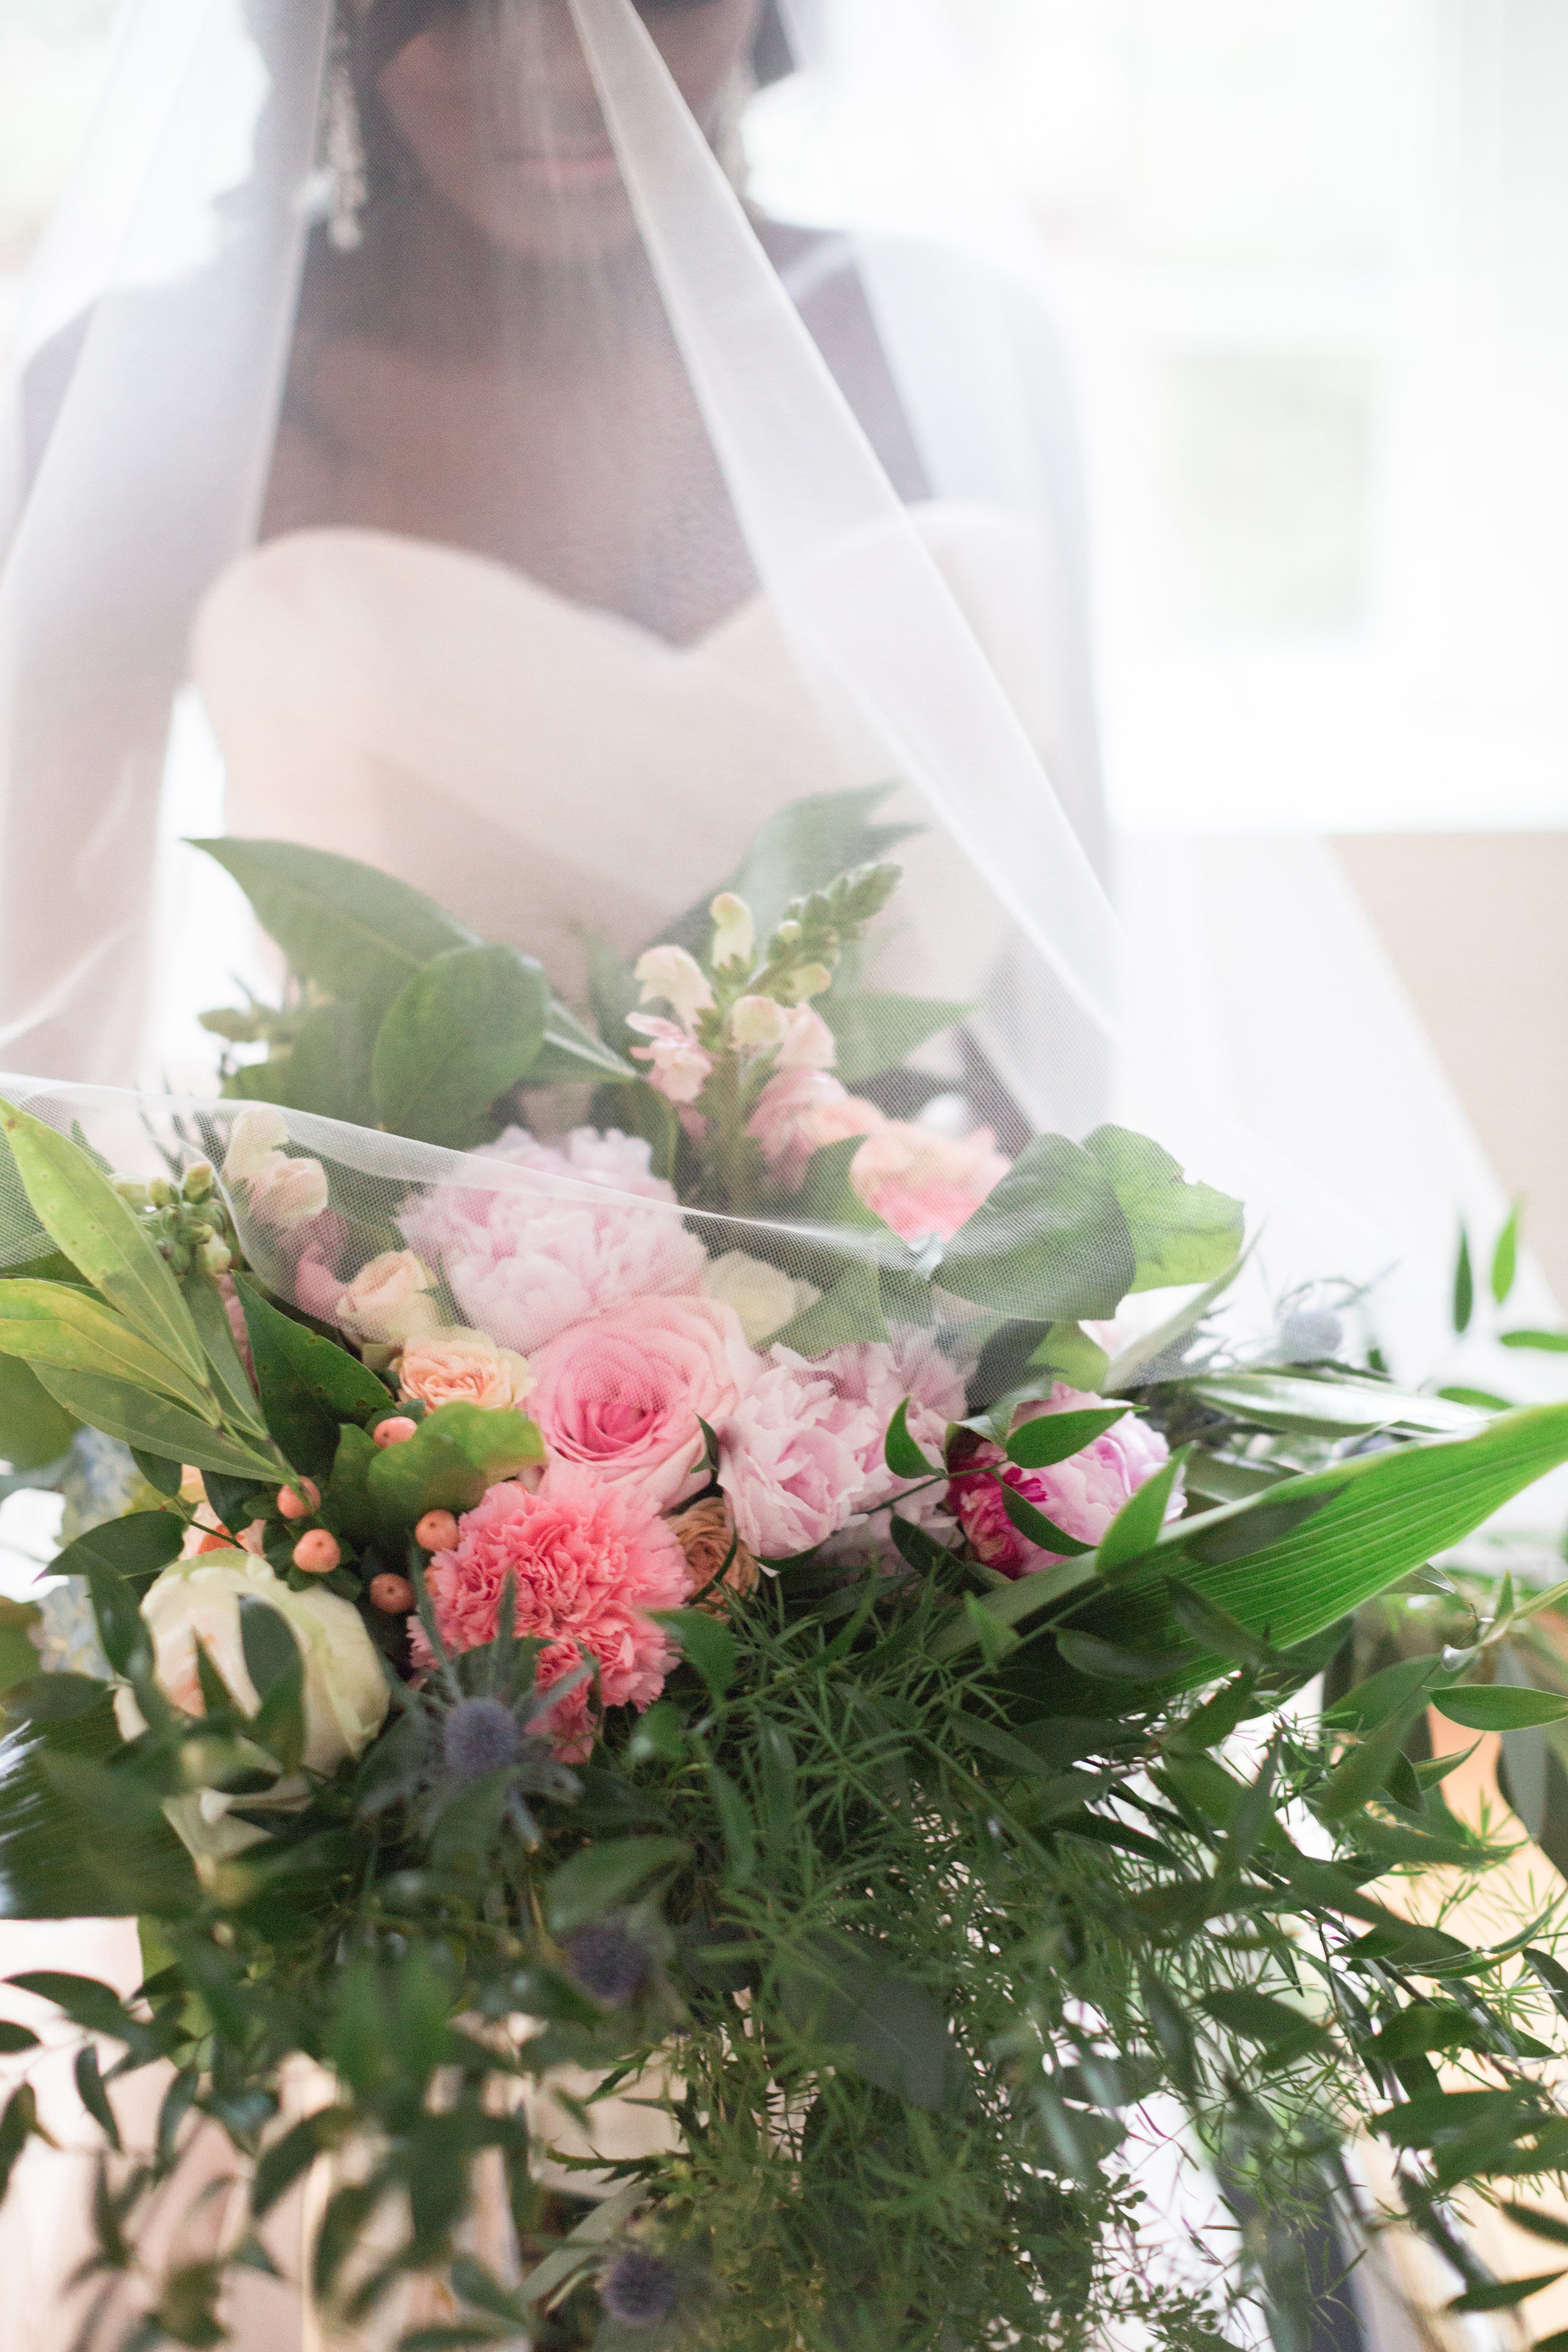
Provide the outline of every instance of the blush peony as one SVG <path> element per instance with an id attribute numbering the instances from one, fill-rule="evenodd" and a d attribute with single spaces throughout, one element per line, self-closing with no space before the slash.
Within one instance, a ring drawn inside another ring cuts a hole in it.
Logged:
<path id="1" fill-rule="evenodd" d="M 759 1371 L 734 1310 L 721 1301 L 702 1298 L 643 1298 L 570 1329 L 532 1359 L 537 1385 L 530 1405 L 555 1462 L 589 1468 L 598 1479 L 633 1493 L 650 1508 L 668 1508 L 693 1496 L 705 1482 L 705 1444 L 699 1421 L 714 1424 L 733 1411 Z"/>
<path id="2" fill-rule="evenodd" d="M 558 1147 L 542 1145 L 524 1130 L 513 1129 L 475 1159 L 475 1183 L 441 1185 L 401 1217 L 404 1237 L 446 1276 L 462 1315 L 500 1344 L 528 1356 L 570 1326 L 641 1296 L 696 1293 L 705 1266 L 705 1253 L 682 1223 L 672 1187 L 651 1174 L 649 1144 L 612 1130 L 577 1129 Z M 485 1162 L 497 1160 L 529 1172 L 538 1181 L 504 1190 L 484 1184 Z"/>
<path id="3" fill-rule="evenodd" d="M 457 1654 L 488 1643 L 499 1630 L 501 1599 L 509 1575 L 514 1581 L 516 1632 L 548 1643 L 538 1663 L 538 1685 L 546 1689 L 578 1667 L 584 1651 L 597 1663 L 604 1704 L 646 1709 L 658 1696 L 676 1659 L 669 1642 L 645 1612 L 681 1607 L 693 1589 L 685 1554 L 672 1529 L 630 1493 L 616 1490 L 582 1470 L 560 1466 L 552 1473 L 549 1491 L 535 1495 L 512 1483 L 495 1486 L 460 1522 L 457 1547 L 434 1556 L 426 1574 L 435 1623 L 447 1652 Z M 558 1751 L 571 1760 L 585 1757 L 593 1745 L 592 1685 L 584 1683 L 563 1700 L 549 1719 Z M 410 1631 L 416 1660 L 427 1668 L 435 1660 L 423 1629 L 415 1622 Z"/>
<path id="4" fill-rule="evenodd" d="M 967 1448 L 961 1468 L 949 1487 L 948 1504 L 979 1560 L 1015 1579 L 1051 1565 L 1062 1557 L 1032 1544 L 1010 1522 L 992 1470 L 1064 1532 L 1087 1545 L 1098 1544 L 1128 1500 L 1170 1459 L 1164 1437 L 1131 1413 L 1077 1456 L 1047 1468 L 1026 1471 L 1009 1463 L 1000 1448 L 977 1438 Z M 1049 1401 L 1022 1406 L 1013 1426 L 1049 1412 L 1103 1410 L 1103 1399 L 1077 1392 L 1058 1382 Z M 1182 1507 L 1179 1479 L 1166 1517 L 1176 1516 Z"/>
<path id="5" fill-rule="evenodd" d="M 716 1425 L 721 1449 L 720 1482 L 730 1498 L 737 1530 L 747 1548 L 764 1559 L 790 1559 L 816 1547 L 844 1528 L 856 1513 L 868 1483 L 868 1466 L 882 1445 L 883 1431 L 870 1404 L 843 1397 L 830 1370 L 776 1348 L 770 1365 L 732 1414 Z"/>
<path id="6" fill-rule="evenodd" d="M 1010 1171 L 1011 1164 L 995 1148 L 993 1131 L 984 1128 L 960 1139 L 908 1123 L 889 1121 L 871 1135 L 851 1166 L 850 1181 L 855 1193 L 880 1220 L 911 1245 L 933 1234 L 948 1240 L 965 1223 Z"/>

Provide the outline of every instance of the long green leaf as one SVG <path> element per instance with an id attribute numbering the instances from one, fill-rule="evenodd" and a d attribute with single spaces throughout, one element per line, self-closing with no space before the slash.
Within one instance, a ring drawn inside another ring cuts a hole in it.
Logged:
<path id="1" fill-rule="evenodd" d="M 1141 1569 L 1079 1612 L 1074 1622 L 1083 1630 L 1131 1647 L 1163 1646 L 1178 1631 L 1162 1580 L 1173 1574 L 1214 1600 L 1240 1623 L 1287 1650 L 1321 1632 L 1430 1558 L 1463 1540 L 1505 1503 L 1568 1458 L 1568 1403 L 1554 1403 L 1501 1415 L 1468 1437 L 1418 1444 L 1337 1464 L 1329 1470 L 1279 1483 L 1262 1497 L 1169 1529 Z M 1191 1556 L 1191 1538 L 1246 1515 L 1321 1496 L 1330 1497 L 1311 1518 L 1247 1559 L 1208 1568 Z M 1194 1685 L 1220 1671 L 1212 1654 L 1181 1679 Z"/>
<path id="2" fill-rule="evenodd" d="M 278 1454 L 269 1455 L 198 1421 L 176 1406 L 121 1381 L 44 1367 L 38 1375 L 50 1394 L 77 1418 L 134 1448 L 168 1460 L 250 1481 L 276 1481 L 285 1465 Z"/>
<path id="3" fill-rule="evenodd" d="M 0 1285 L 0 1351 L 38 1367 L 46 1366 L 124 1381 L 136 1388 L 150 1390 L 188 1408 L 199 1420 L 215 1423 L 220 1417 L 216 1402 L 205 1385 L 190 1378 L 165 1353 L 142 1338 L 131 1323 L 88 1291 L 71 1285 L 39 1282 L 16 1282 Z"/>
<path id="4" fill-rule="evenodd" d="M 148 1341 L 198 1383 L 205 1381 L 205 1364 L 199 1342 L 173 1273 L 150 1237 L 87 1153 L 43 1122 L 0 1098 L 0 1122 L 31 1206 L 57 1246 Z"/>
<path id="5" fill-rule="evenodd" d="M 1478 1415 L 1468 1407 L 1440 1398 L 1405 1391 L 1373 1379 L 1341 1374 L 1320 1380 L 1269 1371 L 1207 1375 L 1182 1381 L 1181 1390 L 1199 1402 L 1261 1427 L 1280 1432 L 1367 1433 L 1383 1428 L 1401 1428 L 1436 1435 L 1468 1433 L 1477 1426 Z"/>

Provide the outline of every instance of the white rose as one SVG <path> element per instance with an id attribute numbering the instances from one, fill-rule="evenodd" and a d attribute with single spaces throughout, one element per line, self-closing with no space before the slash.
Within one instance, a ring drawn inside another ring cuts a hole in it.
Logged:
<path id="1" fill-rule="evenodd" d="M 438 1307 L 430 1293 L 434 1277 L 414 1252 L 386 1252 L 367 1263 L 339 1299 L 334 1311 L 336 1322 L 352 1337 L 362 1342 L 400 1344 L 439 1328 Z"/>
<path id="2" fill-rule="evenodd" d="M 242 1549 L 207 1552 L 163 1570 L 142 1599 L 141 1612 L 152 1636 L 154 1678 L 166 1697 L 189 1716 L 205 1713 L 196 1660 L 197 1636 L 242 1711 L 254 1716 L 260 1703 L 244 1656 L 239 1602 L 245 1595 L 262 1601 L 278 1612 L 293 1633 L 303 1664 L 304 1766 L 320 1774 L 363 1753 L 384 1722 L 390 1698 L 382 1663 L 355 1606 L 319 1586 L 293 1592 L 265 1559 Z M 132 1692 L 121 1686 L 113 1702 L 122 1738 L 134 1739 L 147 1727 Z"/>
<path id="3" fill-rule="evenodd" d="M 793 1280 L 779 1269 L 743 1252 L 733 1251 L 710 1263 L 703 1280 L 707 1295 L 730 1306 L 737 1315 L 749 1345 L 759 1348 L 795 1318 L 818 1301 L 822 1293 L 808 1283 Z"/>

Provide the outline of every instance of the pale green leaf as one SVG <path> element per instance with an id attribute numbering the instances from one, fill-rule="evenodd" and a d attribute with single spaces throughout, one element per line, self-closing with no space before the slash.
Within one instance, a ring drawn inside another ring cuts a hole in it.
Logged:
<path id="1" fill-rule="evenodd" d="M 246 893 L 260 921 L 294 971 L 336 995 L 388 1003 L 413 973 L 448 950 L 479 945 L 479 937 L 419 890 L 353 859 L 290 843 L 224 837 L 194 842 L 229 872 Z"/>
<path id="2" fill-rule="evenodd" d="M 280 1455 L 253 1448 L 219 1429 L 207 1426 L 172 1403 L 118 1381 L 40 1366 L 39 1378 L 51 1395 L 78 1419 L 138 1450 L 166 1459 L 250 1481 L 276 1481 L 286 1469 Z"/>
<path id="3" fill-rule="evenodd" d="M 1289 1374 L 1264 1371 L 1199 1376 L 1181 1382 L 1184 1392 L 1239 1420 L 1284 1433 L 1363 1433 L 1384 1429 L 1406 1429 L 1430 1434 L 1467 1433 L 1479 1426 L 1477 1412 L 1444 1398 L 1406 1392 L 1373 1379 L 1339 1373 L 1321 1380 Z"/>
<path id="4" fill-rule="evenodd" d="M 44 1366 L 123 1381 L 164 1396 L 188 1408 L 200 1421 L 216 1423 L 221 1415 L 207 1386 L 191 1379 L 158 1348 L 142 1339 L 130 1322 L 89 1292 L 67 1283 L 17 1281 L 0 1285 L 0 1351 L 39 1368 Z"/>
<path id="5" fill-rule="evenodd" d="M 1134 1292 L 1210 1282 L 1223 1276 L 1239 1256 L 1245 1236 L 1242 1203 L 1204 1184 L 1188 1181 L 1179 1163 L 1152 1139 L 1116 1126 L 1105 1126 L 1088 1138 L 1085 1148 L 1104 1168 L 1126 1219 L 1137 1255 Z"/>
<path id="6" fill-rule="evenodd" d="M 530 1073 L 542 1044 L 550 996 L 542 965 L 510 947 L 499 944 L 451 950 L 410 977 L 388 1010 L 374 1044 L 373 1067 L 375 1105 L 381 1123 L 394 1132 L 456 1150 L 466 1150 L 489 1139 L 496 1131 L 489 1107 Z"/>
<path id="7" fill-rule="evenodd" d="M 205 1381 L 205 1363 L 197 1337 L 170 1267 L 130 1209 L 86 1153 L 47 1124 L 0 1098 L 0 1121 L 32 1209 L 59 1250 L 148 1341 L 198 1383 Z"/>
<path id="8" fill-rule="evenodd" d="M 1009 1318 L 1054 1323 L 1112 1317 L 1133 1284 L 1137 1262 L 1127 1223 L 1104 1170 L 1084 1149 L 1059 1136 L 1041 1136 L 1027 1143 L 1014 1168 L 944 1249 L 939 1277 L 942 1288 Z"/>
<path id="9" fill-rule="evenodd" d="M 848 1087 L 901 1066 L 910 1055 L 930 1039 L 960 1024 L 974 1008 L 970 1004 L 893 994 L 861 993 L 826 996 L 819 1005 L 837 1045 L 837 1076 Z"/>

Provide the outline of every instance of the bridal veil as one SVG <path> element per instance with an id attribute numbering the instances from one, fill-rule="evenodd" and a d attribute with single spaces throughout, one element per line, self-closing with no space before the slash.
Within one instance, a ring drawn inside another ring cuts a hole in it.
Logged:
<path id="1" fill-rule="evenodd" d="M 228 834 L 359 859 L 421 889 L 467 931 L 537 955 L 562 1005 L 605 1026 L 604 970 L 626 968 L 738 874 L 758 836 L 797 819 L 856 863 L 897 841 L 901 911 L 858 984 L 866 1005 L 929 1008 L 907 1070 L 863 1031 L 837 1045 L 883 1118 L 983 1154 L 1127 1118 L 1268 1217 L 1254 1312 L 1312 1273 L 1384 1286 L 1386 1328 L 1415 1375 L 1442 1318 L 1434 1276 L 1461 1204 L 1487 1222 L 1496 1191 L 1388 977 L 1313 849 L 1114 847 L 1097 775 L 1078 439 L 1060 338 L 1027 264 L 848 221 L 832 232 L 770 217 L 747 199 L 743 116 L 759 83 L 800 69 L 830 95 L 841 58 L 927 40 L 927 10 L 898 0 L 139 0 L 89 152 L 39 256 L 0 437 L 0 1054 L 33 1102 L 131 1165 L 174 1053 L 157 1009 L 224 997 L 236 966 L 265 984 L 237 896 L 204 897 L 165 821 L 222 772 Z M 347 1229 L 374 1231 L 447 1164 L 442 1142 L 331 1121 L 300 1052 L 273 1092 L 285 1134 L 329 1164 Z M 558 1097 L 531 1106 L 561 1188 L 593 1181 L 563 1139 L 583 1128 L 591 1067 L 567 1059 Z M 829 1232 L 783 1269 L 823 1295 L 860 1244 Z M 27 1256 L 37 1235 L 7 1198 L 0 1256 Z M 258 1232 L 251 1255 L 272 1278 L 298 1279 Z M 498 1165 L 471 1182 L 515 1192 L 531 1172 Z M 268 1090 L 241 1050 L 239 1093 Z"/>

